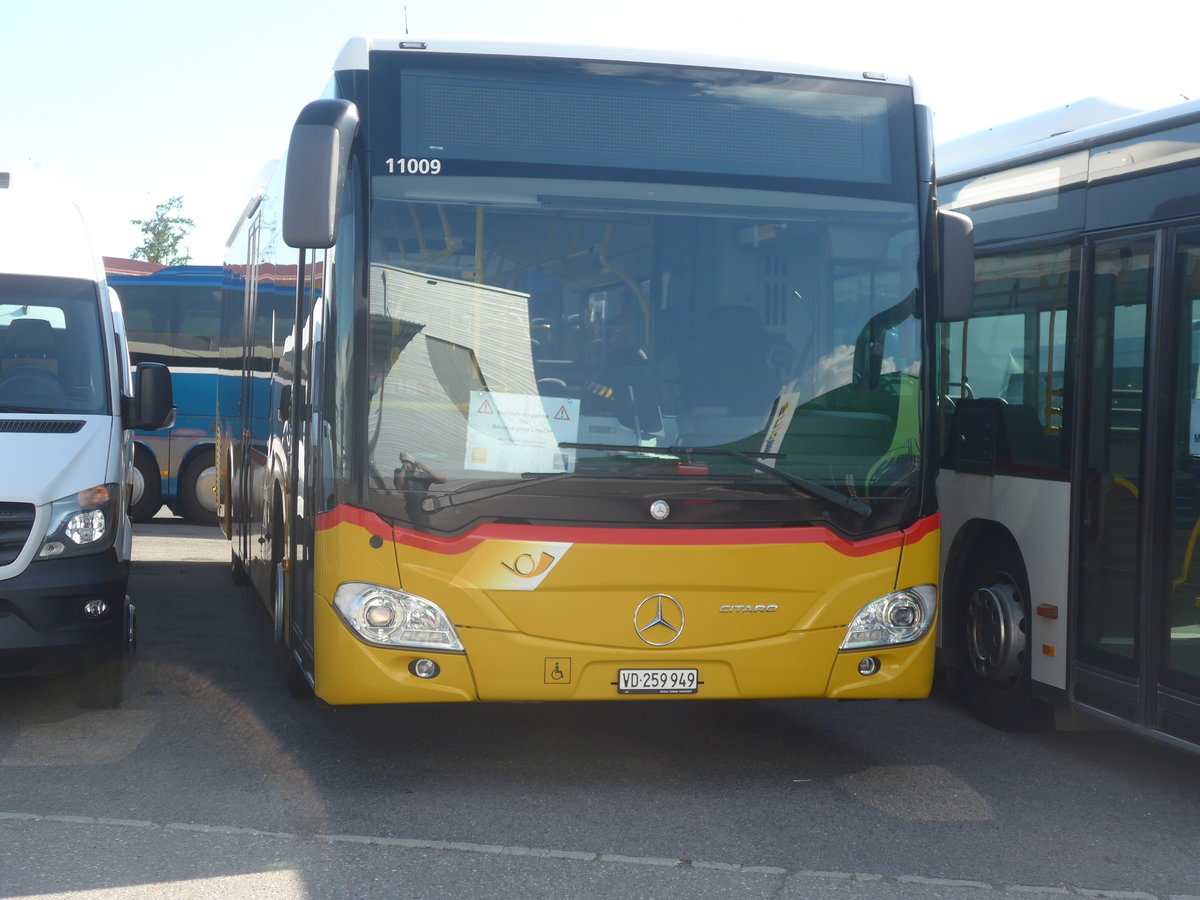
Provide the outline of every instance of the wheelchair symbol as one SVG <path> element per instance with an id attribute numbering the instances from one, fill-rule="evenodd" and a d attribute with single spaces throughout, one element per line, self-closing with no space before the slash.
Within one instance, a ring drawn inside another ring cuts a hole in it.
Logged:
<path id="1" fill-rule="evenodd" d="M 571 660 L 567 658 L 547 658 L 545 661 L 544 680 L 546 684 L 571 684 Z"/>

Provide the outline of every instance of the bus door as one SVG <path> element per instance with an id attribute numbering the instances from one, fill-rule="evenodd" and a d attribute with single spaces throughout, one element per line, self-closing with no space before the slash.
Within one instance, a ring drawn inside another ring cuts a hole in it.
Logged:
<path id="1" fill-rule="evenodd" d="M 1079 444 L 1076 448 L 1074 572 L 1075 619 L 1071 687 L 1075 701 L 1155 732 L 1200 742 L 1200 390 L 1196 323 L 1200 323 L 1200 227 L 1094 242 L 1088 249 L 1089 288 L 1084 321 L 1091 324 L 1082 344 L 1085 354 L 1080 401 Z"/>
<path id="2" fill-rule="evenodd" d="M 258 289 L 258 250 L 259 222 L 257 218 L 250 228 L 244 289 L 243 320 L 243 339 L 240 413 L 235 439 L 234 470 L 230 473 L 234 484 L 233 495 L 232 539 L 237 543 L 239 557 L 249 567 L 251 559 L 250 523 L 254 517 L 250 505 L 252 472 L 251 468 L 254 443 L 254 403 L 256 326 Z"/>

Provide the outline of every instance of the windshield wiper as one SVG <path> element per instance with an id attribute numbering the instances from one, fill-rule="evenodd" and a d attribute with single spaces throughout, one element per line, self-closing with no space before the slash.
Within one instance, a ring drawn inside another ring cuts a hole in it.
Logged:
<path id="1" fill-rule="evenodd" d="M 761 461 L 763 459 L 784 459 L 786 454 L 734 450 L 726 448 L 658 447 L 581 443 L 560 443 L 560 447 L 568 449 L 607 450 L 642 453 L 663 453 L 677 456 L 698 455 L 725 456 L 736 459 L 755 469 L 769 474 L 805 492 L 825 500 L 840 508 L 864 518 L 871 516 L 872 509 L 869 505 L 844 495 L 815 481 L 780 470 Z"/>
<path id="2" fill-rule="evenodd" d="M 24 406 L 4 405 L 6 406 L 0 406 L 0 412 L 7 413 L 31 413 L 48 414 L 56 411 L 52 408 Z"/>
<path id="3" fill-rule="evenodd" d="M 570 477 L 575 473 L 553 473 L 549 474 L 533 473 L 523 473 L 519 482 L 511 482 L 498 486 L 483 486 L 459 491 L 427 496 L 421 500 L 421 508 L 424 512 L 431 513 L 447 508 L 481 501 L 522 489 L 536 483 L 546 483 Z"/>

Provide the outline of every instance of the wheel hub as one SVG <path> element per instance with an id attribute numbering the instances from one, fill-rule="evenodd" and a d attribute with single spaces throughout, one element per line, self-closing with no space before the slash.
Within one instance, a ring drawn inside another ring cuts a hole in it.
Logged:
<path id="1" fill-rule="evenodd" d="M 202 471 L 196 480 L 195 491 L 196 500 L 205 511 L 216 514 L 217 509 L 216 496 L 215 492 L 217 475 L 215 466 L 209 466 Z"/>
<path id="2" fill-rule="evenodd" d="M 975 591 L 968 604 L 967 648 L 972 666 L 981 678 L 1007 687 L 1018 681 L 1022 674 L 1027 643 L 1024 607 L 1014 587 L 1008 584 L 997 584 Z"/>
<path id="3" fill-rule="evenodd" d="M 132 506 L 140 502 L 145 490 L 145 481 L 141 471 L 134 465 L 132 477 L 130 505 Z"/>

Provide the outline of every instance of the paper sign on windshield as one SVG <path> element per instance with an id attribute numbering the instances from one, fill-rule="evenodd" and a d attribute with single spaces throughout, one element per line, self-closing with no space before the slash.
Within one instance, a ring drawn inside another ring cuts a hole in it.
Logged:
<path id="1" fill-rule="evenodd" d="M 470 398 L 466 455 L 464 467 L 468 469 L 518 473 L 531 472 L 570 472 L 574 470 L 575 452 L 558 445 L 578 441 L 579 399 L 484 391 L 471 391 Z"/>
<path id="2" fill-rule="evenodd" d="M 787 433 L 801 399 L 801 394 L 793 389 L 794 385 L 788 385 L 776 400 L 768 424 L 761 449 L 761 453 L 780 453 L 783 440 Z M 773 466 L 775 461 L 769 458 L 761 460 L 767 465 Z"/>

